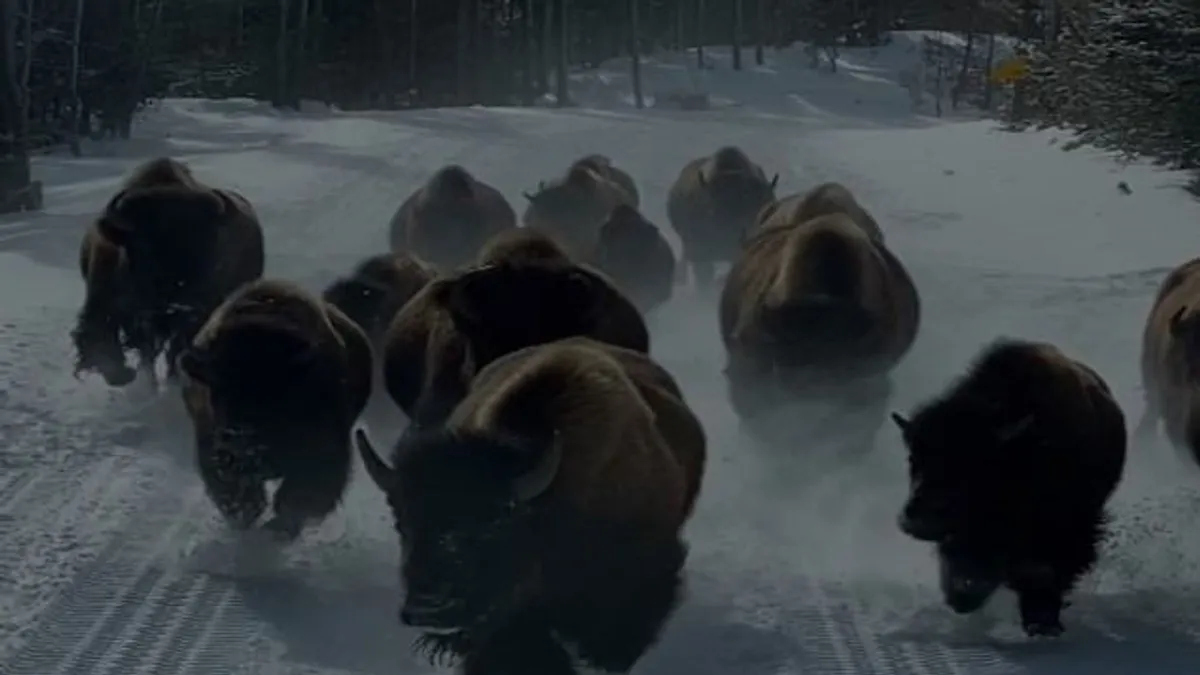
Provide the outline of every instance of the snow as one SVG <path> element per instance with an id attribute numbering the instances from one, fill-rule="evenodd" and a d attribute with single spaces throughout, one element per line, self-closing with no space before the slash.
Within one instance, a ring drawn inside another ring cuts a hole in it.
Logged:
<path id="1" fill-rule="evenodd" d="M 67 334 L 82 297 L 76 257 L 81 229 L 135 163 L 162 152 L 187 160 L 202 179 L 242 191 L 257 207 L 267 230 L 270 275 L 291 278 L 314 290 L 386 244 L 386 222 L 408 191 L 442 163 L 460 162 L 520 203 L 520 194 L 582 154 L 605 151 L 637 178 L 651 218 L 665 225 L 664 192 L 685 160 L 723 144 L 740 144 L 793 191 L 833 178 L 851 186 L 876 215 L 924 293 L 925 323 L 915 350 L 897 372 L 897 409 L 906 409 L 946 384 L 983 343 L 1000 334 L 1050 340 L 1097 368 L 1111 383 L 1132 421 L 1141 413 L 1136 366 L 1139 333 L 1154 290 L 1165 272 L 1200 246 L 1200 207 L 1177 188 L 1183 177 L 1140 165 L 1121 166 L 1086 149 L 1063 154 L 1048 133 L 1013 135 L 979 121 L 941 121 L 915 113 L 894 77 L 905 65 L 848 49 L 838 74 L 810 72 L 798 48 L 768 53 L 768 67 L 730 74 L 727 50 L 715 50 L 703 85 L 718 105 L 703 113 L 632 108 L 623 73 L 610 67 L 574 78 L 578 109 L 471 109 L 390 113 L 278 113 L 250 101 L 167 100 L 146 114 L 133 141 L 90 146 L 84 159 L 45 155 L 34 168 L 48 187 L 46 213 L 0 220 L 0 436 L 0 671 L 9 675 L 238 673 L 335 675 L 431 672 L 408 653 L 411 636 L 396 620 L 398 549 L 381 497 L 358 473 L 342 510 L 285 551 L 235 547 L 203 496 L 190 459 L 190 432 L 175 397 L 109 390 L 93 378 L 74 380 Z M 1065 615 L 1069 633 L 1057 644 L 1028 645 L 1015 626 L 1011 599 L 1000 596 L 984 617 L 962 619 L 940 607 L 929 551 L 899 535 L 893 523 L 905 489 L 899 440 L 891 428 L 882 431 L 875 455 L 858 467 L 828 459 L 791 468 L 741 437 L 726 400 L 713 299 L 683 288 L 651 321 L 656 355 L 680 380 L 709 433 L 712 458 L 698 513 L 689 528 L 691 592 L 660 645 L 638 666 L 638 673 L 1130 673 L 1181 673 L 1198 658 L 1197 550 L 1191 532 L 1200 503 L 1192 491 L 1198 475 L 1161 444 L 1135 445 L 1118 499 L 1115 542 Z M 662 92 L 687 76 L 688 56 L 659 56 L 647 66 L 648 89 Z M 819 448 L 796 447 L 796 456 L 817 455 Z"/>

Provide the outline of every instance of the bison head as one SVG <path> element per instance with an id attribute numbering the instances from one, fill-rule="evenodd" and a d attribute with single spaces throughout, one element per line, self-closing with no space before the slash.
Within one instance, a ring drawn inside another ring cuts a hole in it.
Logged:
<path id="1" fill-rule="evenodd" d="M 572 264 L 504 264 L 478 266 L 440 285 L 435 300 L 447 309 L 456 327 L 467 339 L 476 368 L 481 368 L 503 355 L 526 347 L 593 332 L 599 321 L 607 289 L 601 279 Z"/>
<path id="2" fill-rule="evenodd" d="M 1005 502 L 1005 492 L 1012 487 L 997 476 L 1008 470 L 1012 446 L 1032 430 L 1036 419 L 1029 415 L 997 424 L 990 414 L 969 410 L 934 409 L 924 410 L 911 420 L 895 412 L 890 416 L 901 432 L 908 454 L 910 485 L 909 494 L 898 520 L 899 529 L 916 540 L 942 544 L 947 544 L 970 533 L 978 524 L 976 520 L 994 512 L 995 505 Z"/>
<path id="3" fill-rule="evenodd" d="M 404 624 L 421 628 L 434 635 L 482 632 L 527 605 L 539 582 L 537 541 L 553 536 L 538 504 L 556 477 L 563 452 L 554 433 L 462 433 L 444 430 L 406 434 L 395 447 L 396 467 L 389 467 L 378 455 L 365 430 L 355 430 L 355 443 L 371 478 L 387 495 L 402 545 L 401 571 L 406 591 L 399 617 Z"/>
<path id="4" fill-rule="evenodd" d="M 717 221 L 729 224 L 730 229 L 740 233 L 750 231 L 756 223 L 761 209 L 775 200 L 775 190 L 778 180 L 778 174 L 768 181 L 764 176 L 745 172 L 719 173 L 706 178 L 702 172 L 698 178 L 709 196 L 709 202 L 712 206 L 712 217 Z"/>
<path id="5" fill-rule="evenodd" d="M 536 193 L 522 193 L 528 203 L 523 219 L 526 225 L 544 228 L 548 231 L 567 233 L 574 239 L 581 239 L 594 232 L 605 221 L 613 207 L 614 196 L 619 189 L 586 165 L 572 168 L 566 178 L 547 184 L 540 184 Z"/>
<path id="6" fill-rule="evenodd" d="M 271 316 L 233 317 L 182 353 L 177 364 L 189 379 L 209 389 L 215 435 L 219 442 L 235 444 L 245 449 L 272 445 L 311 432 L 312 425 L 296 423 L 326 419 L 341 403 L 337 374 L 340 370 L 330 363 L 331 355 L 319 336 Z"/>
<path id="7" fill-rule="evenodd" d="M 142 300 L 167 302 L 187 283 L 206 277 L 213 262 L 221 223 L 225 216 L 227 204 L 222 196 L 214 191 L 173 186 L 124 191 L 113 198 L 97 225 L 103 237 L 124 249 L 135 292 Z"/>
<path id="8" fill-rule="evenodd" d="M 350 277 L 336 280 L 321 294 L 324 300 L 339 309 L 374 339 L 386 328 L 387 322 L 391 317 L 393 289 L 373 280 Z"/>

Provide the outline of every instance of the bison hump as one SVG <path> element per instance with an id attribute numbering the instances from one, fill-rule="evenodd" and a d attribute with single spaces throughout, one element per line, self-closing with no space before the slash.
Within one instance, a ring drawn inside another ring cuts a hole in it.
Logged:
<path id="1" fill-rule="evenodd" d="M 461 198 L 473 196 L 474 179 L 466 169 L 459 165 L 450 165 L 441 169 L 431 178 L 427 187 L 427 192 L 438 197 Z"/>

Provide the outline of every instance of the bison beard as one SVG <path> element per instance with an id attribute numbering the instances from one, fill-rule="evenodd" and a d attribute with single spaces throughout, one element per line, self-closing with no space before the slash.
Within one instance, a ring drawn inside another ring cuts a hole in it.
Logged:
<path id="1" fill-rule="evenodd" d="M 1017 593 L 1024 630 L 1031 636 L 1056 636 L 1064 630 L 1060 618 L 1065 596 L 1094 564 L 1109 521 L 1104 506 L 1119 482 L 1125 459 L 1124 417 L 1102 383 L 1090 370 L 1061 356 L 1046 357 L 1048 346 L 1001 340 L 985 350 L 966 378 L 937 400 L 921 408 L 910 420 L 893 413 L 908 448 L 912 488 L 899 518 L 900 529 L 915 539 L 936 544 L 940 563 L 942 588 L 947 605 L 962 614 L 978 610 L 1002 584 Z M 1060 395 L 1082 373 L 1088 373 L 1075 389 L 1083 396 Z"/>

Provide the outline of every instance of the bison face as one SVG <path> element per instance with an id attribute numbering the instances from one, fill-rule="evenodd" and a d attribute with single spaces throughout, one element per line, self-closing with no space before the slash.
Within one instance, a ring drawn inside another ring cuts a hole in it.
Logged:
<path id="1" fill-rule="evenodd" d="M 576 185 L 569 182 L 543 188 L 533 194 L 524 195 L 529 202 L 525 215 L 525 220 L 527 224 L 544 228 L 551 231 L 581 235 L 588 232 L 593 232 L 608 218 L 612 205 L 609 200 L 598 192 L 598 188 L 593 185 Z"/>
<path id="2" fill-rule="evenodd" d="M 534 532 L 540 532 L 543 539 L 552 538 L 536 507 L 556 475 L 561 453 L 551 438 L 536 441 L 488 435 L 465 435 L 444 431 L 412 433 L 401 440 L 396 450 L 399 465 L 393 470 L 382 464 L 364 431 L 354 435 L 371 477 L 388 495 L 402 543 L 402 577 L 407 591 L 400 613 L 401 622 L 433 632 L 456 631 L 474 632 L 509 617 L 532 601 L 539 581 L 535 563 L 538 553 Z"/>
<path id="3" fill-rule="evenodd" d="M 898 520 L 900 531 L 919 541 L 941 543 L 951 538 L 958 528 L 957 520 L 971 495 L 964 489 L 969 487 L 971 467 L 965 465 L 963 449 L 952 436 L 928 425 L 911 422 L 894 412 L 891 417 L 900 429 L 908 452 L 910 484 L 909 494 Z"/>
<path id="4" fill-rule="evenodd" d="M 727 223 L 731 229 L 740 232 L 751 230 L 755 224 L 760 211 L 768 204 L 775 200 L 774 183 L 755 175 L 739 174 L 717 175 L 706 183 L 712 205 L 712 215 L 718 222 Z"/>
<path id="5" fill-rule="evenodd" d="M 476 268 L 450 280 L 439 289 L 439 300 L 448 310 L 456 326 L 468 340 L 476 368 L 481 368 L 501 356 L 526 347 L 593 332 L 598 321 L 604 296 L 603 281 L 573 264 L 490 264 Z"/>
<path id="6" fill-rule="evenodd" d="M 135 294 L 144 301 L 168 302 L 188 283 L 205 278 L 211 271 L 219 226 L 224 213 L 224 200 L 214 192 L 173 187 L 131 191 L 115 199 L 98 225 L 103 235 L 124 249 Z"/>

